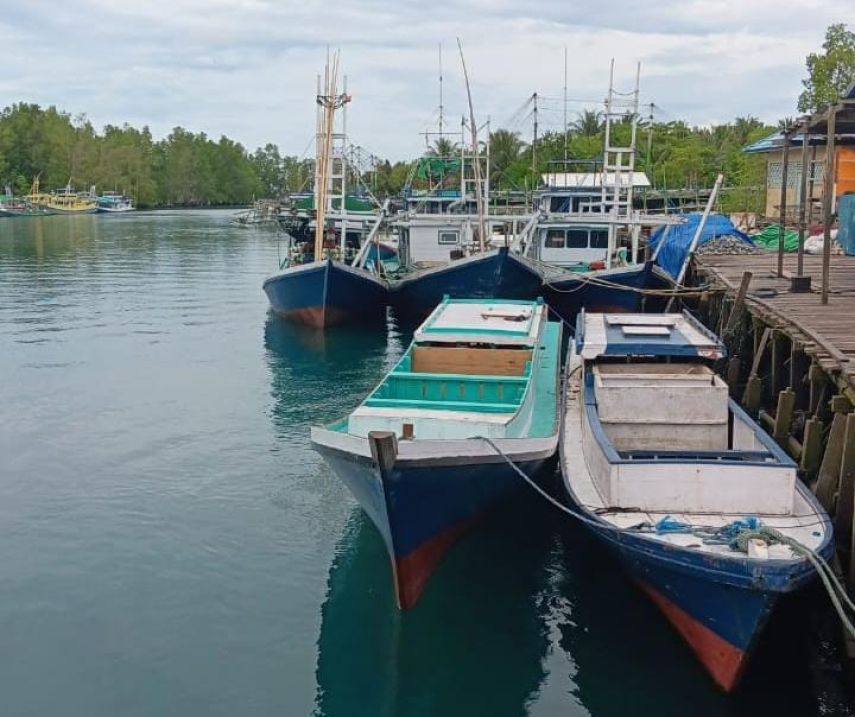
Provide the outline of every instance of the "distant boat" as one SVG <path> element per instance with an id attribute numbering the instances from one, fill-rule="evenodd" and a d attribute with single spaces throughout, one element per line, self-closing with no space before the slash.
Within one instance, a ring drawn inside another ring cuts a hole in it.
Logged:
<path id="1" fill-rule="evenodd" d="M 0 216 L 31 217 L 45 216 L 54 213 L 34 203 L 28 198 L 16 198 L 7 184 L 4 194 L 0 195 Z M 36 182 L 33 187 L 38 187 Z"/>
<path id="2" fill-rule="evenodd" d="M 131 199 L 125 195 L 114 192 L 104 192 L 103 194 L 96 197 L 95 201 L 98 212 L 109 213 L 121 213 L 133 211 L 134 207 Z"/>
<path id="3" fill-rule="evenodd" d="M 31 201 L 38 206 L 50 211 L 51 213 L 73 215 L 92 214 L 97 212 L 98 208 L 94 198 L 88 194 L 80 193 L 73 190 L 70 185 L 49 194 L 39 193 L 37 183 Z"/>
<path id="4" fill-rule="evenodd" d="M 797 477 L 797 464 L 728 395 L 728 387 L 707 364 L 725 356 L 724 345 L 688 314 L 581 314 L 568 364 L 560 457 L 565 493 L 584 526 L 601 539 L 684 639 L 719 687 L 729 692 L 737 686 L 779 596 L 802 588 L 817 575 L 810 561 L 776 539 L 774 530 L 829 559 L 833 550 L 831 524 L 825 511 Z"/>
<path id="5" fill-rule="evenodd" d="M 312 443 L 354 495 L 382 535 L 390 555 L 398 604 L 403 610 L 415 606 L 433 570 L 449 547 L 490 508 L 524 487 L 511 462 L 529 474 L 543 478 L 554 461 L 557 444 L 557 395 L 559 379 L 562 323 L 548 321 L 547 307 L 541 302 L 461 300 L 445 299 L 415 333 L 414 341 L 400 361 L 360 406 L 339 422 L 310 430 Z"/>

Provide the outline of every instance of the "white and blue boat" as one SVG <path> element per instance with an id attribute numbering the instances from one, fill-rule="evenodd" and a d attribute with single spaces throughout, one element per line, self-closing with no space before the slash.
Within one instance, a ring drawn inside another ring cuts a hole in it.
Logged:
<path id="1" fill-rule="evenodd" d="M 558 439 L 558 394 L 562 324 L 548 321 L 547 307 L 541 301 L 479 300 L 454 300 L 446 297 L 417 331 L 407 352 L 363 403 L 342 420 L 328 426 L 311 428 L 311 442 L 357 499 L 383 537 L 391 560 L 398 605 L 404 610 L 416 604 L 433 569 L 452 544 L 489 509 L 525 486 L 509 461 L 534 477 L 545 478 L 555 461 Z"/>
<path id="2" fill-rule="evenodd" d="M 112 214 L 129 212 L 134 210 L 133 200 L 126 195 L 109 191 L 95 197 L 98 212 Z"/>
<path id="3" fill-rule="evenodd" d="M 827 514 L 797 477 L 796 463 L 728 396 L 728 387 L 708 364 L 725 356 L 724 345 L 688 314 L 581 314 L 568 361 L 560 445 L 560 461 L 564 488 L 578 518 L 609 547 L 631 576 L 677 630 L 718 685 L 726 691 L 735 689 L 779 597 L 805 586 L 817 575 L 805 555 L 780 540 L 781 536 L 828 558 L 832 551 L 832 528 Z"/>

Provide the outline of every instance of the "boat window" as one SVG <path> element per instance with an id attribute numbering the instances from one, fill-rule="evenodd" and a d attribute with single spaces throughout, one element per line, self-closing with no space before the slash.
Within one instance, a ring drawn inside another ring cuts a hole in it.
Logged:
<path id="1" fill-rule="evenodd" d="M 567 231 L 567 240 L 566 244 L 567 248 L 588 248 L 588 230 L 578 229 L 572 229 Z"/>
<path id="2" fill-rule="evenodd" d="M 550 211 L 556 213 L 565 213 L 570 211 L 570 198 L 566 196 L 553 196 L 550 200 Z"/>
<path id="3" fill-rule="evenodd" d="M 590 234 L 590 248 L 604 249 L 608 249 L 608 230 L 604 230 L 592 230 Z"/>
<path id="4" fill-rule="evenodd" d="M 438 235 L 438 243 L 442 245 L 459 244 L 459 232 L 455 231 L 440 231 Z"/>
<path id="5" fill-rule="evenodd" d="M 544 245 L 544 248 L 555 249 L 560 248 L 564 248 L 565 242 L 565 230 L 561 229 L 547 229 Z"/>

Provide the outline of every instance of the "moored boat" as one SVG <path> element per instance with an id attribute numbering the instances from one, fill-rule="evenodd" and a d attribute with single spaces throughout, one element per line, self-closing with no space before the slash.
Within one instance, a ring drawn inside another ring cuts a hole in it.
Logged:
<path id="1" fill-rule="evenodd" d="M 367 271 L 329 258 L 321 261 L 295 265 L 286 268 L 263 282 L 263 288 L 268 297 L 272 310 L 283 318 L 315 328 L 322 328 L 348 323 L 372 321 L 381 321 L 385 316 L 387 300 L 387 287 L 386 282 Z"/>
<path id="2" fill-rule="evenodd" d="M 62 189 L 48 194 L 36 194 L 32 203 L 54 214 L 79 215 L 96 213 L 98 208 L 92 195 L 79 193 L 73 190 L 69 184 Z"/>
<path id="3" fill-rule="evenodd" d="M 123 213 L 133 211 L 134 207 L 131 198 L 116 192 L 105 192 L 95 198 L 97 212 L 108 213 Z"/>
<path id="4" fill-rule="evenodd" d="M 420 320 L 426 316 L 448 295 L 458 298 L 483 299 L 500 297 L 521 300 L 531 300 L 539 295 L 541 288 L 541 278 L 539 274 L 510 254 L 507 248 L 498 248 L 451 260 L 446 264 L 423 268 L 390 282 L 390 300 L 396 314 L 401 318 Z"/>
<path id="5" fill-rule="evenodd" d="M 718 686 L 729 692 L 737 686 L 779 596 L 800 589 L 816 576 L 804 549 L 827 558 L 832 550 L 832 528 L 827 514 L 797 477 L 795 463 L 728 395 L 728 387 L 707 364 L 726 355 L 723 344 L 689 315 L 685 314 L 581 314 L 568 363 L 560 445 L 560 460 L 564 489 L 578 519 L 604 542 L 687 643 Z"/>
<path id="6" fill-rule="evenodd" d="M 449 547 L 490 508 L 523 486 L 511 463 L 533 476 L 543 477 L 553 464 L 557 446 L 557 399 L 561 344 L 561 323 L 548 321 L 547 308 L 542 302 L 457 300 L 446 298 L 415 333 L 414 341 L 399 362 L 362 404 L 345 418 L 329 426 L 311 428 L 312 443 L 354 495 L 384 538 L 391 561 L 398 605 L 404 610 L 416 604 L 432 571 Z"/>

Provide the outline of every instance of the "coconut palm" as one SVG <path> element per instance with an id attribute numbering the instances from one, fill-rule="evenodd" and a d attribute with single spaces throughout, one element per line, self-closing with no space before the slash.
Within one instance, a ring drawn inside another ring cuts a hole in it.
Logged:
<path id="1" fill-rule="evenodd" d="M 579 135 L 588 137 L 595 136 L 601 132 L 603 128 L 603 123 L 600 112 L 592 110 L 584 110 L 577 115 L 577 119 L 570 125 L 574 133 Z"/>

